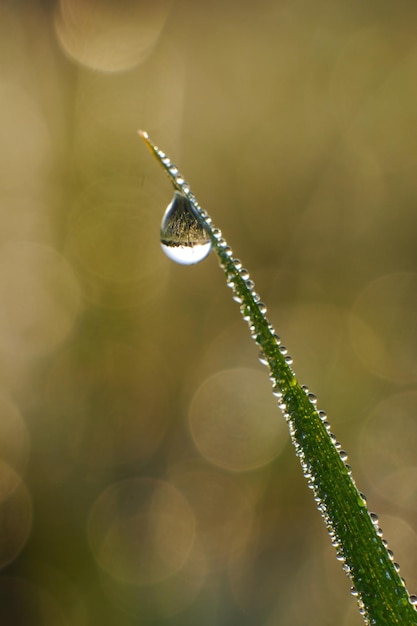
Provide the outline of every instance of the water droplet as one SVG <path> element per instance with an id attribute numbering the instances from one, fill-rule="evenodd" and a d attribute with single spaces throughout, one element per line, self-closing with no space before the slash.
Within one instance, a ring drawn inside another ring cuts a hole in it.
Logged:
<path id="1" fill-rule="evenodd" d="M 268 361 L 263 351 L 260 351 L 259 358 L 259 362 L 264 365 L 268 365 Z"/>
<path id="2" fill-rule="evenodd" d="M 409 600 L 411 604 L 416 605 L 417 605 L 417 595 L 413 594 L 412 593 L 409 597 Z"/>
<path id="3" fill-rule="evenodd" d="M 283 394 L 278 384 L 275 384 L 273 387 L 272 394 L 276 397 L 281 399 Z"/>
<path id="4" fill-rule="evenodd" d="M 251 313 L 250 309 L 246 304 L 242 304 L 240 308 L 240 311 L 242 315 L 244 321 L 250 322 L 251 320 Z"/>
<path id="5" fill-rule="evenodd" d="M 378 515 L 375 513 L 371 512 L 370 515 L 371 520 L 374 525 L 377 525 L 379 521 Z"/>
<path id="6" fill-rule="evenodd" d="M 200 217 L 189 200 L 179 192 L 175 192 L 173 200 L 165 212 L 160 229 L 161 248 L 169 258 L 180 264 L 188 265 L 200 262 L 208 255 L 212 247 L 208 233 Z"/>

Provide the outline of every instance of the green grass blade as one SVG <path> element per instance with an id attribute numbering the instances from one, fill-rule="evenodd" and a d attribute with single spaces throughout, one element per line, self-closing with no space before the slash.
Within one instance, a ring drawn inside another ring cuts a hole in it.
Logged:
<path id="1" fill-rule="evenodd" d="M 366 624 L 381 626 L 417 626 L 416 596 L 410 596 L 383 541 L 376 516 L 368 511 L 365 500 L 357 489 L 344 453 L 335 446 L 325 414 L 317 409 L 315 396 L 299 384 L 294 373 L 291 360 L 266 316 L 266 306 L 261 302 L 247 271 L 233 255 L 220 230 L 215 228 L 210 217 L 199 205 L 189 186 L 168 157 L 152 143 L 147 134 L 141 131 L 140 135 L 168 175 L 174 187 L 191 201 L 204 223 L 236 301 L 240 303 L 241 312 L 248 325 L 252 336 L 260 348 L 262 361 L 268 365 L 274 393 L 279 397 L 279 405 L 289 426 L 290 435 L 305 476 L 312 491 L 318 508 L 324 520 L 344 570 L 351 579 L 353 586 L 352 593 L 357 596 L 360 611 Z"/>

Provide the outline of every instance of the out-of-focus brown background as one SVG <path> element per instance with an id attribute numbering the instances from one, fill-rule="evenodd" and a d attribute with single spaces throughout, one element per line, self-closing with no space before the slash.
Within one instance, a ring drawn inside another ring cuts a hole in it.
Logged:
<path id="1" fill-rule="evenodd" d="M 285 423 L 270 392 L 268 379 L 213 256 L 194 268 L 177 266 L 164 257 L 158 242 L 160 219 L 171 198 L 170 185 L 136 134 L 141 127 L 177 162 L 200 200 L 252 274 L 273 323 L 289 348 L 299 379 L 316 393 L 348 455 L 359 487 L 367 495 L 412 592 L 417 590 L 417 9 L 414 2 L 270 0 L 236 2 L 68 0 L 23 2 L 0 1 L 0 620 L 6 626 L 286 625 L 359 626 L 361 619 L 289 442 Z"/>

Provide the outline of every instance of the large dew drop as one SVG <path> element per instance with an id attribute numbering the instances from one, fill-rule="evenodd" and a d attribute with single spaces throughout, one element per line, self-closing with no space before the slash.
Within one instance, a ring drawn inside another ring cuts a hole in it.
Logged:
<path id="1" fill-rule="evenodd" d="M 163 217 L 160 229 L 160 237 L 162 250 L 171 259 L 178 263 L 186 265 L 194 264 L 200 262 L 208 255 L 211 250 L 212 246 L 208 233 L 200 217 L 189 200 L 179 192 L 175 192 L 174 198 L 168 207 Z"/>

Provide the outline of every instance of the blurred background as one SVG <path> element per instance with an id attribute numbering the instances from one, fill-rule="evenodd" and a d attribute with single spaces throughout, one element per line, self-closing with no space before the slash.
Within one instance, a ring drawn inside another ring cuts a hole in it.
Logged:
<path id="1" fill-rule="evenodd" d="M 268 626 L 360 626 L 361 618 L 289 441 L 286 425 L 270 392 L 268 377 L 213 255 L 199 266 L 179 267 L 164 257 L 159 244 L 159 223 L 172 194 L 169 183 L 136 134 L 141 127 L 172 157 L 253 277 L 273 323 L 293 357 L 296 374 L 316 394 L 348 456 L 357 483 L 375 512 L 412 593 L 417 591 L 417 174 L 417 9 L 414 2 L 267 0 L 258 1 L 120 0 L 0 1 L 0 623 L 9 626 L 257 625 Z"/>

